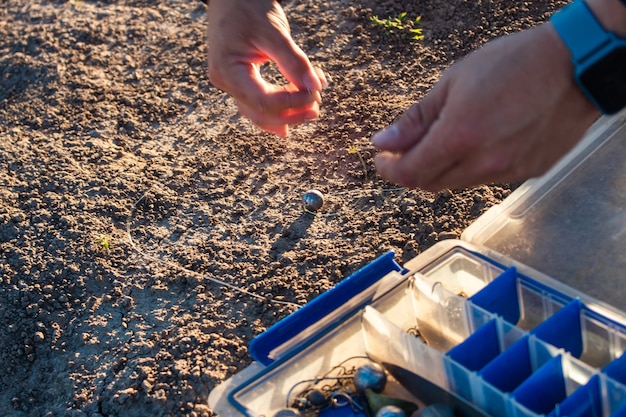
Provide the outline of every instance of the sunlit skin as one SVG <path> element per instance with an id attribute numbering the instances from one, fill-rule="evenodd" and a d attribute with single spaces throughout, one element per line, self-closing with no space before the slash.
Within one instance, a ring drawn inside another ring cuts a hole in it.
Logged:
<path id="1" fill-rule="evenodd" d="M 392 125 L 373 136 L 372 143 L 380 151 L 375 160 L 376 169 L 384 179 L 408 187 L 436 191 L 449 188 L 462 188 L 485 183 L 518 181 L 543 174 L 579 141 L 600 114 L 575 83 L 570 53 L 550 23 L 545 24 L 492 41 L 450 67 L 422 100 L 409 108 Z M 287 19 L 281 6 L 273 0 L 211 0 L 209 8 L 209 73 L 213 84 L 235 97 L 241 113 L 263 129 L 287 137 L 289 125 L 302 123 L 319 117 L 322 90 L 327 82 L 323 72 L 311 64 L 306 55 L 291 38 Z M 590 6 L 604 27 L 626 38 L 626 8 L 620 0 L 587 0 Z M 259 67 L 269 60 L 274 61 L 288 81 L 287 85 L 274 85 L 263 79 Z"/>
<path id="2" fill-rule="evenodd" d="M 208 13 L 209 73 L 212 84 L 230 94 L 236 99 L 240 113 L 264 130 L 286 137 L 289 131 L 289 125 L 296 125 L 319 117 L 322 90 L 328 83 L 322 70 L 313 66 L 305 54 L 292 39 L 288 21 L 281 6 L 274 0 L 210 0 Z M 260 70 L 261 65 L 269 61 L 274 61 L 288 82 L 284 85 L 275 85 L 263 79 Z"/>
<path id="3" fill-rule="evenodd" d="M 424 99 L 409 108 L 393 125 L 373 136 L 373 144 L 381 151 L 375 159 L 376 168 L 383 178 L 407 187 L 436 191 L 448 188 L 462 188 L 485 183 L 518 181 L 543 174 L 579 141 L 589 127 L 600 115 L 575 82 L 571 55 L 550 22 L 534 28 L 493 41 L 452 66 Z M 626 7 L 618 0 L 589 0 L 588 3 L 605 28 L 626 37 Z"/>

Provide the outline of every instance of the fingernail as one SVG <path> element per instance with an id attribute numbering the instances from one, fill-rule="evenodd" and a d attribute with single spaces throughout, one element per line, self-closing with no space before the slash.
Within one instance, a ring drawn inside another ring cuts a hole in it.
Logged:
<path id="1" fill-rule="evenodd" d="M 304 114 L 304 119 L 308 121 L 314 120 L 318 118 L 319 117 L 319 113 L 317 112 L 308 112 Z"/>
<path id="2" fill-rule="evenodd" d="M 321 94 L 317 91 L 309 93 L 312 94 L 312 95 L 316 103 L 320 104 L 322 103 L 322 99 Z"/>
<path id="3" fill-rule="evenodd" d="M 387 127 L 373 135 L 371 139 L 372 144 L 376 147 L 383 147 L 383 148 L 387 146 L 396 140 L 398 136 L 398 128 L 395 124 Z"/>
<path id="4" fill-rule="evenodd" d="M 331 81 L 330 75 L 325 73 L 322 71 L 320 76 L 320 80 L 322 84 L 322 90 L 326 89 Z"/>
<path id="5" fill-rule="evenodd" d="M 322 88 L 318 79 L 314 78 L 312 74 L 306 73 L 303 79 L 303 83 L 306 88 L 311 91 L 318 91 Z"/>

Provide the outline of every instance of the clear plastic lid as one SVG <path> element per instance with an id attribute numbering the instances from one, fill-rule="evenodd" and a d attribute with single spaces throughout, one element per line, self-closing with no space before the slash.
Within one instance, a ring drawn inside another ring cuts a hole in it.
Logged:
<path id="1" fill-rule="evenodd" d="M 542 177 L 525 182 L 500 204 L 490 209 L 465 230 L 462 236 L 463 241 L 486 247 L 522 263 L 622 311 L 626 310 L 626 111 L 610 118 L 605 117 L 598 120 L 587 133 L 583 140 L 551 170 Z"/>

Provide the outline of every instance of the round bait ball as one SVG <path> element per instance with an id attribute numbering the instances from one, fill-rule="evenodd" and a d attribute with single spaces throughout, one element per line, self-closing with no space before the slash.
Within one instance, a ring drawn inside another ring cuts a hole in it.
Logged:
<path id="1" fill-rule="evenodd" d="M 285 409 L 278 410 L 274 415 L 274 417 L 301 417 L 301 414 L 299 410 L 292 408 L 283 408 Z"/>
<path id="2" fill-rule="evenodd" d="M 304 193 L 303 198 L 303 204 L 306 211 L 315 212 L 321 209 L 324 203 L 324 198 L 322 193 L 318 190 L 313 189 Z"/>
<path id="3" fill-rule="evenodd" d="M 327 399 L 325 395 L 321 390 L 317 389 L 312 389 L 307 395 L 307 399 L 312 406 L 319 407 L 327 404 Z"/>
<path id="4" fill-rule="evenodd" d="M 375 415 L 375 417 L 406 417 L 406 414 L 401 408 L 394 405 L 387 405 L 379 409 Z"/>
<path id="5" fill-rule="evenodd" d="M 363 392 L 367 389 L 370 389 L 374 392 L 379 393 L 383 391 L 386 384 L 387 378 L 382 366 L 376 363 L 372 363 L 361 366 L 357 369 L 354 378 L 354 385 L 358 392 Z"/>

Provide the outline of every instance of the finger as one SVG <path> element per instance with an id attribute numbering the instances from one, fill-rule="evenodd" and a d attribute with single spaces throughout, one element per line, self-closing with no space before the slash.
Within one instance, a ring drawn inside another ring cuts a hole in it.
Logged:
<path id="1" fill-rule="evenodd" d="M 322 101 L 322 94 L 318 91 L 304 91 L 299 89 L 295 84 L 290 83 L 286 85 L 280 86 L 270 85 L 277 97 L 281 93 L 287 93 L 291 94 L 287 101 L 289 105 L 288 108 L 304 107 L 310 103 L 315 102 L 321 105 Z M 294 97 L 302 95 L 301 102 L 294 100 Z"/>
<path id="2" fill-rule="evenodd" d="M 456 159 L 451 157 L 452 164 L 445 169 L 440 171 L 439 175 L 433 177 L 417 185 L 423 189 L 435 192 L 444 189 L 460 189 L 488 183 L 518 181 L 542 173 L 540 166 L 536 166 L 531 162 L 538 160 L 536 156 L 541 150 L 531 146 L 525 149 L 514 148 L 499 146 L 488 150 L 483 147 L 476 148 L 471 152 L 464 154 L 459 154 Z"/>
<path id="3" fill-rule="evenodd" d="M 321 96 L 318 91 L 298 90 L 296 86 L 292 84 L 284 86 L 276 86 L 267 82 L 258 74 L 256 77 L 247 79 L 250 81 L 250 87 L 242 92 L 240 100 L 250 107 L 256 107 L 263 110 L 267 117 L 277 117 L 276 121 L 280 121 L 280 117 L 291 110 L 304 110 L 312 108 L 317 104 L 321 103 Z M 245 87 L 248 83 L 244 82 L 241 85 Z"/>
<path id="4" fill-rule="evenodd" d="M 258 127 L 267 132 L 272 133 L 284 138 L 288 137 L 288 134 L 289 130 L 288 125 L 284 124 L 286 125 L 258 125 Z"/>
<path id="5" fill-rule="evenodd" d="M 422 142 L 408 152 L 403 154 L 399 153 L 383 152 L 378 155 L 373 159 L 377 170 L 381 176 L 387 180 L 409 188 L 425 188 L 442 175 L 447 170 L 451 169 L 455 165 L 456 160 L 450 158 L 442 148 L 438 147 L 433 147 L 426 142 Z"/>
<path id="6" fill-rule="evenodd" d="M 301 90 L 319 91 L 323 89 L 324 84 L 326 80 L 320 76 L 320 72 L 313 67 L 306 55 L 290 36 L 284 36 L 284 33 L 278 32 L 274 32 L 267 37 L 263 45 L 259 45 L 261 50 L 265 51 L 268 57 L 277 64 L 280 71 L 290 83 L 294 84 Z"/>
<path id="7" fill-rule="evenodd" d="M 438 119 L 442 105 L 442 99 L 439 97 L 445 97 L 446 92 L 445 86 L 435 89 L 420 102 L 414 104 L 408 109 L 391 125 L 375 134 L 372 138 L 372 144 L 378 149 L 397 152 L 405 151 L 419 143 L 422 139 L 429 131 L 431 127 Z"/>
<path id="8" fill-rule="evenodd" d="M 328 87 L 330 80 L 328 76 L 326 75 L 322 69 L 318 67 L 314 67 L 314 71 L 315 71 L 320 81 L 322 86 L 322 90 L 326 89 Z"/>
<path id="9" fill-rule="evenodd" d="M 266 93 L 265 95 L 254 100 L 246 100 L 252 103 L 260 103 L 267 113 L 273 115 L 280 115 L 286 112 L 310 108 L 314 106 L 319 107 L 319 103 L 321 103 L 321 97 L 319 92 L 300 91 L 292 92 L 285 90 L 277 90 L 275 91 Z"/>
<path id="10" fill-rule="evenodd" d="M 259 43 L 256 45 L 258 49 L 264 52 L 268 58 L 276 63 L 281 73 L 286 77 L 289 82 L 294 84 L 301 90 L 319 91 L 324 88 L 326 81 L 322 73 L 312 66 L 307 56 L 295 42 L 291 36 L 288 22 L 283 10 L 279 5 L 266 15 L 277 30 L 267 32 L 265 36 L 259 39 Z"/>
<path id="11" fill-rule="evenodd" d="M 245 103 L 238 103 L 239 110 L 241 114 L 248 118 L 254 123 L 261 126 L 272 125 L 298 124 L 315 119 L 319 117 L 319 106 L 317 102 L 314 102 L 308 106 L 297 109 L 288 109 L 278 114 L 270 113 L 263 106 L 249 105 Z"/>
<path id="12" fill-rule="evenodd" d="M 442 109 L 447 92 L 446 82 L 440 82 L 440 87 L 436 87 L 420 102 L 414 104 L 401 115 L 399 119 L 390 126 L 375 134 L 372 139 L 373 145 L 384 152 L 378 155 L 375 159 L 376 168 L 383 178 L 410 188 L 414 188 L 428 183 L 455 164 L 456 162 L 446 150 L 443 144 L 450 132 L 445 122 L 442 118 Z"/>
<path id="13" fill-rule="evenodd" d="M 401 151 L 387 151 L 382 153 L 375 158 L 376 168 L 384 178 L 410 188 L 421 187 L 426 188 L 459 162 L 464 155 L 460 153 L 449 153 L 447 142 L 459 140 L 456 136 L 462 134 L 450 124 L 446 122 L 444 115 L 430 125 L 425 135 L 415 144 L 406 151 L 400 147 Z M 403 128 L 397 126 L 398 131 Z"/>
<path id="14" fill-rule="evenodd" d="M 443 172 L 441 176 L 432 180 L 431 182 L 423 184 L 419 187 L 425 190 L 435 192 L 445 189 L 462 189 L 477 186 L 482 184 L 511 182 L 523 180 L 529 178 L 522 173 L 510 170 L 497 169 L 492 171 L 487 169 L 478 161 L 474 161 L 468 160 L 458 164 Z"/>

